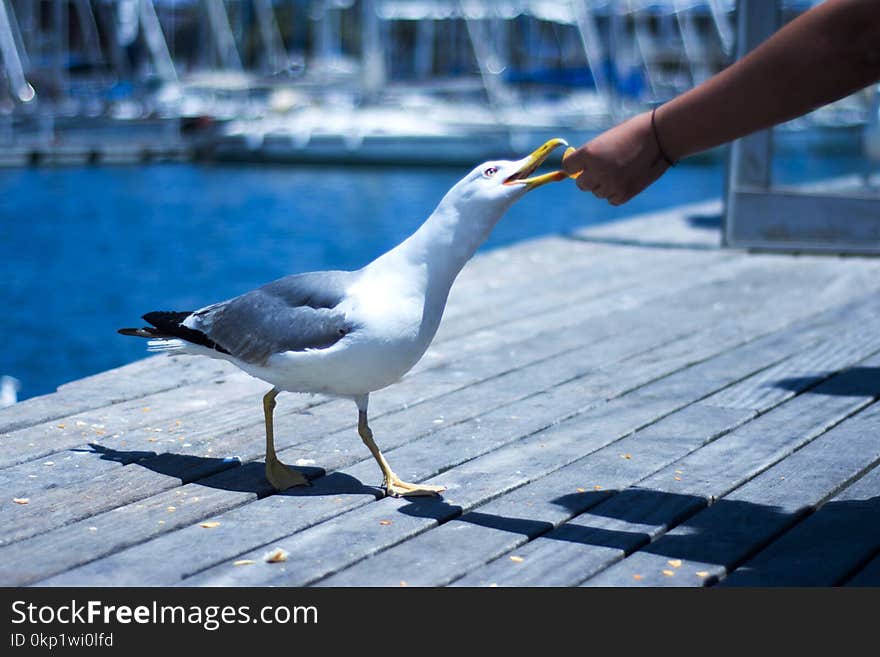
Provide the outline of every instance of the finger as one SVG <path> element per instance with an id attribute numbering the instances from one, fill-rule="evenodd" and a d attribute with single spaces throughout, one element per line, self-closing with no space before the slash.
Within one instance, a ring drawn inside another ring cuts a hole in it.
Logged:
<path id="1" fill-rule="evenodd" d="M 569 175 L 574 175 L 586 169 L 589 158 L 589 154 L 586 150 L 585 145 L 578 149 L 569 148 L 564 152 L 562 160 L 562 169 Z"/>
<path id="2" fill-rule="evenodd" d="M 583 191 L 592 191 L 599 185 L 598 181 L 586 172 L 577 177 L 575 181 L 578 188 Z"/>
<path id="3" fill-rule="evenodd" d="M 599 185 L 594 188 L 592 192 L 597 198 L 604 199 L 608 197 L 608 192 L 603 186 Z"/>

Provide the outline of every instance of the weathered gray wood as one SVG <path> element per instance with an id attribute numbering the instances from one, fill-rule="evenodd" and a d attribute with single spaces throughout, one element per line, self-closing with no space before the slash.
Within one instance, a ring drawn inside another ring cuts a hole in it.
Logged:
<path id="1" fill-rule="evenodd" d="M 140 449 L 153 448 L 159 443 L 147 442 L 150 438 L 161 440 L 176 439 L 192 429 L 191 425 L 184 423 L 184 417 L 201 413 L 201 418 L 224 415 L 228 418 L 231 409 L 243 412 L 256 405 L 259 409 L 259 397 L 269 389 L 267 385 L 238 371 L 223 377 L 190 386 L 185 395 L 175 388 L 132 400 L 91 410 L 66 417 L 62 421 L 54 420 L 14 431 L 4 436 L 0 445 L 0 469 L 31 460 L 44 458 L 54 453 L 96 442 L 115 447 L 131 447 L 134 434 L 139 431 L 147 436 L 139 444 Z"/>
<path id="2" fill-rule="evenodd" d="M 657 471 L 589 511 L 513 552 L 524 561 L 511 561 L 507 554 L 460 580 L 459 585 L 575 585 L 619 560 L 705 506 L 808 442 L 871 401 L 870 394 L 848 396 L 832 394 L 839 386 L 844 374 L 785 404 L 682 458 L 671 452 L 676 462 Z M 642 459 L 647 441 L 638 441 L 630 449 L 631 460 Z"/>
<path id="3" fill-rule="evenodd" d="M 450 524 L 391 549 L 376 557 L 328 580 L 328 585 L 344 585 L 358 582 L 387 585 L 389 573 L 394 573 L 421 585 L 441 585 L 461 576 L 468 570 L 517 545 L 516 539 L 496 531 L 494 535 L 482 536 L 482 523 L 470 521 L 468 513 Z M 610 481 L 605 481 L 601 476 L 608 473 L 608 466 L 598 459 L 599 454 L 592 455 L 584 467 L 590 472 L 594 482 L 604 489 L 630 485 L 634 480 L 622 481 L 612 475 L 621 470 L 632 470 L 630 463 L 621 464 L 620 453 L 628 454 L 633 448 L 626 443 L 649 444 L 659 441 L 649 434 L 666 424 L 662 421 L 643 432 L 616 443 L 617 453 L 607 455 L 605 460 L 610 463 Z M 726 421 L 735 410 L 719 408 L 716 417 L 702 407 L 697 407 L 704 416 L 701 421 L 688 416 L 687 409 L 669 417 L 684 416 L 683 425 L 693 421 L 696 425 L 679 427 L 673 433 L 689 446 L 679 457 L 695 447 L 686 441 L 688 435 L 695 433 L 704 440 L 692 439 L 698 447 L 722 431 L 713 434 L 715 419 Z M 517 492 L 474 512 L 479 517 L 491 512 L 491 516 L 506 518 L 510 513 L 496 512 L 494 508 L 521 508 Z M 425 570 L 425 562 L 444 550 L 457 550 L 457 558 L 444 560 L 445 567 L 437 564 L 429 570 Z M 858 355 L 858 350 L 841 355 L 837 365 L 850 363 L 850 358 Z M 540 520 L 549 530 L 561 521 L 562 512 L 557 510 L 557 521 L 548 527 L 546 517 Z M 736 416 L 737 424 L 752 417 L 752 413 L 743 412 Z M 749 389 L 753 388 L 748 379 L 731 387 Z M 669 461 L 661 461 L 658 456 L 654 463 L 658 468 Z M 667 447 L 667 459 L 670 453 L 675 454 L 674 448 Z M 518 499 L 511 505 L 507 505 L 507 498 Z M 871 396 L 866 392 L 863 404 Z M 750 411 L 749 407 L 740 407 L 744 411 Z M 462 523 L 473 523 L 463 528 Z M 841 335 L 844 341 L 849 336 Z M 777 403 L 786 397 L 779 397 Z"/>
<path id="4" fill-rule="evenodd" d="M 40 533 L 48 528 L 60 526 L 130 502 L 139 501 L 158 492 L 177 487 L 181 482 L 187 483 L 239 465 L 238 460 L 225 458 L 182 457 L 178 455 L 163 454 L 141 462 L 141 464 L 108 471 L 90 480 L 61 488 L 51 488 L 42 490 L 25 504 L 7 504 L 0 506 L 0 545 L 5 545 Z"/>
<path id="5" fill-rule="evenodd" d="M 244 571 L 227 562 L 186 580 L 184 584 L 239 585 L 255 585 L 272 580 L 279 585 L 302 585 L 312 582 L 454 517 L 480 503 L 542 477 L 635 430 L 683 404 L 680 400 L 645 400 L 633 395 L 588 411 L 575 420 L 564 422 L 446 471 L 428 481 L 441 482 L 449 488 L 442 499 L 406 500 L 386 498 L 287 537 L 271 542 L 297 555 L 297 561 L 288 563 L 284 573 L 265 568 L 268 564 L 260 562 Z M 357 467 L 344 471 L 358 478 L 362 476 Z M 244 558 L 251 558 L 263 548 L 245 553 Z M 405 454 L 401 453 L 398 460 L 406 463 Z"/>
<path id="6" fill-rule="evenodd" d="M 721 268 L 729 261 L 729 257 L 719 259 L 681 251 L 644 253 L 644 249 L 622 249 L 622 253 L 590 257 L 577 269 L 552 276 L 545 272 L 543 262 L 540 267 L 528 262 L 529 279 L 519 284 L 506 283 L 490 296 L 471 298 L 462 313 L 457 313 L 450 307 L 434 341 L 438 344 L 525 315 L 536 315 L 554 309 L 592 301 L 613 302 L 617 295 L 638 286 L 643 282 L 645 266 L 649 267 L 657 276 L 666 277 L 672 274 L 679 279 L 687 279 L 686 272 L 696 267 Z M 475 308 L 473 302 L 484 302 Z"/>
<path id="7" fill-rule="evenodd" d="M 633 217 L 626 220 L 590 227 L 576 231 L 573 236 L 583 240 L 618 245 L 636 245 L 650 247 L 704 249 L 718 249 L 721 242 L 721 217 L 723 209 L 720 201 L 714 200 L 706 202 L 696 203 Z"/>
<path id="8" fill-rule="evenodd" d="M 0 436 L 31 425 L 53 421 L 59 418 L 126 401 L 193 383 L 227 375 L 236 369 L 230 365 L 216 361 L 178 357 L 152 357 L 118 368 L 60 386 L 57 393 L 29 399 L 0 410 Z"/>
<path id="9" fill-rule="evenodd" d="M 761 412 L 804 389 L 816 384 L 842 368 L 862 360 L 880 348 L 872 329 L 865 330 L 865 326 L 851 325 L 829 340 L 803 350 L 791 358 L 769 367 L 758 375 L 751 377 L 748 386 L 739 386 L 718 392 L 706 399 L 706 403 L 725 407 L 746 408 Z M 862 386 L 867 386 L 872 381 L 864 380 Z M 879 394 L 880 384 L 874 384 Z"/>
<path id="10" fill-rule="evenodd" d="M 873 194 L 850 196 L 811 194 L 796 192 L 739 189 L 731 193 L 732 230 L 728 232 L 728 243 L 733 246 L 796 251 L 873 254 L 880 252 L 880 196 Z"/>
<path id="11" fill-rule="evenodd" d="M 633 481 L 751 418 L 752 414 L 744 411 L 710 408 L 695 403 L 568 466 L 465 513 L 435 529 L 392 547 L 320 582 L 324 586 L 346 586 L 359 585 L 392 586 L 403 580 L 409 585 L 424 586 L 444 585 L 497 556 L 549 531 L 574 515 L 581 513 L 605 499 L 617 488 L 628 485 Z M 628 454 L 637 447 L 637 458 L 622 459 L 622 454 Z"/>
<path id="12" fill-rule="evenodd" d="M 429 431 L 435 428 L 437 419 L 442 424 L 452 424 L 459 418 L 478 414 L 481 409 L 491 408 L 588 373 L 592 363 L 617 355 L 617 350 L 592 346 L 582 350 L 581 358 L 571 358 L 567 353 L 556 368 L 539 364 L 468 388 L 465 394 L 451 395 L 444 400 L 448 409 L 441 418 L 437 418 L 437 409 L 417 406 L 407 409 L 398 423 L 401 432 L 414 425 L 424 427 Z M 9 481 L 15 481 L 17 497 L 26 497 L 46 488 L 45 478 L 26 479 L 24 473 L 40 472 L 46 462 L 54 464 L 52 472 L 60 471 L 68 476 L 64 491 L 76 490 L 81 498 L 92 500 L 88 505 L 93 512 L 101 512 L 107 505 L 117 503 L 117 497 L 104 494 L 107 478 L 94 477 L 96 464 L 138 461 L 138 466 L 163 472 L 161 464 L 164 456 L 154 456 L 149 453 L 107 447 L 102 459 L 91 463 L 89 468 L 82 472 L 84 483 L 78 486 L 69 477 L 81 474 L 70 468 L 65 468 L 69 454 L 58 461 L 59 468 L 54 468 L 55 461 L 41 461 L 39 467 L 29 463 L 11 469 Z M 66 493 L 57 489 L 34 496 L 35 505 L 17 511 L 16 516 L 23 525 L 10 524 L 2 535 L 3 542 L 25 538 L 24 531 L 36 533 L 52 525 L 69 521 L 82 511 L 69 504 L 55 505 L 52 500 L 65 497 Z M 336 418 L 334 423 L 323 422 L 322 409 L 315 409 L 315 415 L 309 417 L 312 432 L 302 433 L 304 423 L 299 421 L 300 437 L 315 438 L 328 429 L 352 426 L 353 411 Z M 193 432 L 187 432 L 187 439 L 197 444 L 184 443 L 172 458 L 178 460 L 199 459 L 193 452 L 201 449 Z M 242 445 L 238 455 L 245 460 L 257 458 L 263 453 L 259 435 L 255 435 L 249 445 Z M 617 344 L 627 354 L 627 349 L 641 348 L 647 335 L 634 335 L 632 340 L 620 340 Z M 323 442 L 327 450 L 337 441 L 352 443 L 353 431 L 349 430 L 341 435 L 333 435 Z M 140 477 L 137 469 L 112 474 L 116 483 L 124 486 L 128 475 Z M 161 480 L 161 490 L 173 484 L 174 480 Z M 311 456 L 320 456 L 320 450 L 313 447 Z M 222 441 L 213 440 L 216 449 L 223 445 Z M 254 433 L 262 434 L 262 426 L 257 426 Z M 229 455 L 228 447 L 217 453 Z M 100 451 L 102 447 L 93 447 L 89 451 Z M 58 483 L 57 476 L 51 479 L 52 484 Z M 217 458 L 208 458 L 205 462 L 214 462 Z M 166 474 L 180 475 L 172 470 Z M 277 426 L 284 428 L 283 419 Z M 53 510 L 46 513 L 46 505 Z M 255 398 L 251 405 L 258 406 Z"/>
<path id="13" fill-rule="evenodd" d="M 880 468 L 876 468 L 834 497 L 813 514 L 731 573 L 721 584 L 735 586 L 828 586 L 839 585 L 880 549 Z"/>
<path id="14" fill-rule="evenodd" d="M 694 515 L 647 546 L 585 582 L 589 586 L 647 585 L 652 586 L 696 586 L 720 578 L 796 523 L 814 506 L 820 504 L 840 488 L 874 466 L 880 458 L 880 445 L 865 436 L 876 436 L 880 428 L 880 406 L 874 405 L 824 434 L 704 510 Z M 671 568 L 670 560 L 681 561 Z M 664 570 L 674 573 L 670 577 Z"/>
<path id="15" fill-rule="evenodd" d="M 635 534 L 659 536 L 703 507 L 714 489 L 698 480 L 693 495 L 680 495 L 682 482 L 663 475 L 687 462 L 715 481 L 724 480 L 726 466 L 735 469 L 734 489 L 865 402 L 844 391 L 816 399 L 816 389 L 791 397 L 876 348 L 880 262 L 749 255 L 707 250 L 652 249 L 555 239 L 489 254 L 471 263 L 455 286 L 442 333 L 410 377 L 371 399 L 371 418 L 378 441 L 397 471 L 407 479 L 439 481 L 451 487 L 445 500 L 373 501 L 380 473 L 355 434 L 351 402 L 319 402 L 283 397 L 276 416 L 282 459 L 300 464 L 316 485 L 274 496 L 262 476 L 263 431 L 258 387 L 239 396 L 226 392 L 219 407 L 206 377 L 201 384 L 206 406 L 174 413 L 175 397 L 199 388 L 166 389 L 164 408 L 151 410 L 169 426 L 132 416 L 138 402 L 79 411 L 82 431 L 94 433 L 100 417 L 114 417 L 121 430 L 40 451 L 53 433 L 33 446 L 0 440 L 0 457 L 23 462 L 0 470 L 0 484 L 31 498 L 29 504 L 0 506 L 0 528 L 13 542 L 0 547 L 0 582 L 11 584 L 303 583 L 343 581 L 371 563 L 392 562 L 410 546 L 441 544 L 447 532 L 462 538 L 453 551 L 432 550 L 439 576 L 409 583 L 445 583 L 499 555 L 496 563 L 543 542 L 580 546 L 578 522 L 631 496 L 627 515 L 606 520 L 625 523 L 641 508 L 648 520 Z M 239 555 L 259 555 L 277 542 L 303 557 L 295 563 L 234 567 L 229 564 Z M 602 549 L 613 551 L 626 527 L 608 525 Z M 600 492 L 579 484 L 584 473 L 609 475 Z M 77 451 L 89 442 L 101 443 L 104 454 Z M 566 541 L 546 538 L 562 531 L 573 532 Z M 609 553 L 597 571 L 621 558 Z M 197 524 L 209 518 L 221 523 L 214 528 Z M 245 465 L 218 459 L 239 455 Z M 757 413 L 766 414 L 724 434 Z M 637 482 L 641 488 L 610 494 Z"/>
<path id="16" fill-rule="evenodd" d="M 730 379 L 731 380 L 735 380 L 742 376 L 732 364 L 730 366 L 725 368 Z M 767 346 L 767 351 L 763 353 L 763 358 L 756 358 L 755 362 L 759 363 L 766 359 L 768 353 L 773 353 L 778 346 L 773 343 L 769 343 Z M 395 461 L 399 461 L 406 456 L 404 449 L 391 452 L 394 456 Z M 739 358 L 740 368 L 746 367 L 749 359 L 743 358 Z M 417 467 L 415 470 L 418 475 L 417 479 L 422 478 L 422 475 L 427 475 L 431 473 L 428 471 L 419 471 Z M 372 464 L 366 463 L 367 471 L 373 468 Z M 386 537 L 393 532 L 388 531 L 384 533 Z M 355 471 L 348 469 L 347 472 L 351 473 Z M 430 454 L 424 453 L 429 458 L 430 458 Z M 330 540 L 328 536 L 327 540 Z M 448 476 L 449 472 L 446 473 Z"/>
<path id="17" fill-rule="evenodd" d="M 502 391 L 506 396 L 532 394 L 536 389 L 582 375 L 588 371 L 590 363 L 594 360 L 587 357 L 582 359 L 583 363 L 569 358 L 560 359 L 561 367 L 549 368 L 535 368 L 535 376 L 529 376 L 527 371 L 508 377 L 509 381 L 506 386 L 504 381 L 492 381 L 483 392 L 478 386 L 467 391 L 472 399 L 478 398 L 479 404 L 476 408 L 472 401 L 468 413 L 475 413 L 479 407 L 492 407 L 497 403 L 492 401 L 493 390 Z M 25 537 L 24 531 L 36 533 L 49 527 L 51 523 L 67 522 L 81 511 L 70 505 L 54 505 L 53 499 L 63 495 L 57 490 L 38 496 L 40 503 L 28 508 L 33 512 L 18 511 L 16 518 L 20 520 L 20 524 L 10 524 L 4 537 L 4 541 L 19 540 Z M 99 478 L 91 479 L 83 486 L 76 488 L 82 497 L 97 500 L 89 505 L 93 512 L 100 512 L 106 504 L 113 504 L 117 501 L 115 497 L 102 494 L 105 479 Z M 139 465 L 146 468 L 158 468 L 155 464 L 157 460 L 161 461 L 162 457 L 148 457 L 140 460 Z M 254 445 L 245 458 L 256 458 L 260 453 L 260 442 L 254 439 Z M 125 481 L 125 475 L 137 472 L 130 470 L 121 476 L 114 475 L 118 483 Z M 640 344 L 644 340 L 644 336 L 639 336 L 632 344 Z M 540 377 L 541 371 L 551 374 L 550 379 Z M 528 387 L 522 392 L 517 391 L 523 382 Z M 163 481 L 161 485 L 166 488 L 174 482 Z M 575 369 L 567 372 L 566 365 L 576 365 Z M 603 355 L 608 356 L 615 351 L 605 349 Z M 19 496 L 27 496 L 27 490 L 19 490 Z M 50 514 L 45 511 L 47 505 L 53 510 Z M 38 487 L 38 482 L 34 481 L 30 488 Z M 173 458 L 182 459 L 184 455 L 178 455 Z M 461 404 L 454 406 L 459 412 Z M 450 419 L 448 412 L 444 422 Z M 454 403 L 454 398 L 446 401 Z M 618 344 L 626 344 L 625 340 Z M 599 350 L 592 348 L 598 354 Z M 113 449 L 107 453 L 114 453 Z"/>
<path id="18" fill-rule="evenodd" d="M 793 329 L 787 339 L 779 340 L 775 342 L 770 342 L 764 346 L 763 351 L 759 350 L 755 353 L 760 355 L 755 366 L 760 367 L 760 364 L 771 355 L 777 355 L 784 352 L 783 348 L 786 346 L 793 348 L 797 347 L 797 343 L 794 337 L 799 334 L 805 334 L 804 330 Z M 326 459 L 326 452 L 332 452 L 332 442 L 325 447 L 318 451 L 300 451 L 292 450 L 289 452 L 288 461 L 292 462 L 299 458 L 316 459 L 316 457 L 321 458 L 321 454 L 324 454 L 323 458 Z M 743 366 L 748 366 L 749 359 L 741 357 L 735 360 L 735 362 L 725 366 L 723 369 L 728 376 L 727 383 L 742 377 L 741 373 Z M 359 446 L 349 438 L 346 450 L 349 454 L 352 447 L 359 450 Z M 529 376 L 512 378 L 513 382 L 518 379 L 529 381 Z M 371 471 L 375 468 L 369 460 L 367 463 L 367 470 Z M 702 388 L 697 391 L 697 394 L 706 394 Z M 740 370 L 735 366 L 738 362 L 740 366 Z M 329 463 L 332 467 L 333 463 L 331 459 Z M 334 449 L 339 450 L 342 446 L 340 443 L 340 447 Z M 337 440 L 344 440 L 344 436 Z M 382 444 L 382 439 L 380 436 L 380 444 Z M 482 399 L 482 394 L 477 396 Z M 399 457 L 395 453 L 395 459 Z M 721 385 L 727 384 L 722 381 Z M 751 349 L 755 349 L 752 345 Z M 549 371 L 553 371 L 552 367 Z"/>

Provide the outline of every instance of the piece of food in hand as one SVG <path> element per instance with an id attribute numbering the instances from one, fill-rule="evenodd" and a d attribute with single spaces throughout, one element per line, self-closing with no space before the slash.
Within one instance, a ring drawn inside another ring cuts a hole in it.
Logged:
<path id="1" fill-rule="evenodd" d="M 573 147 L 569 146 L 564 152 L 562 158 L 563 162 L 572 154 L 577 150 Z M 568 178 L 576 179 L 582 172 L 581 171 L 571 174 L 566 174 Z"/>

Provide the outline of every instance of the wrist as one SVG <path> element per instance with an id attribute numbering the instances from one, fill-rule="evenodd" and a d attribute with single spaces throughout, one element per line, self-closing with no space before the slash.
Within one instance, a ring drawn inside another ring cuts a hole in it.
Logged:
<path id="1" fill-rule="evenodd" d="M 672 154 L 666 141 L 661 136 L 661 131 L 657 124 L 659 120 L 657 116 L 660 106 L 653 108 L 650 114 L 650 124 L 652 136 L 658 153 L 658 159 L 671 167 L 676 165 L 679 158 Z"/>

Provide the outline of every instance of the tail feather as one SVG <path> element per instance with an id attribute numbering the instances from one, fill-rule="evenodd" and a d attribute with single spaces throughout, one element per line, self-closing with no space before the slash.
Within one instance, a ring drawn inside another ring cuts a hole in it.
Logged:
<path id="1" fill-rule="evenodd" d="M 152 339 L 147 343 L 149 352 L 171 352 L 180 350 L 186 347 L 187 343 L 180 339 L 173 338 L 169 339 Z"/>
<path id="2" fill-rule="evenodd" d="M 118 329 L 118 333 L 124 335 L 147 338 L 152 341 L 147 347 L 152 351 L 180 349 L 186 343 L 203 346 L 226 354 L 230 352 L 209 338 L 206 334 L 201 331 L 184 326 L 183 323 L 193 312 L 163 311 L 154 311 L 144 315 L 143 319 L 154 326 L 139 328 L 126 328 Z"/>

